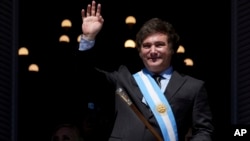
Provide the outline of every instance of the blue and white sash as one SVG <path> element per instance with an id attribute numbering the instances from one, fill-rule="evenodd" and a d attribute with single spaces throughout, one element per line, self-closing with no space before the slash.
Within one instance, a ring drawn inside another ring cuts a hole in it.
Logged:
<path id="1" fill-rule="evenodd" d="M 157 120 L 163 135 L 164 139 L 164 141 L 178 141 L 178 136 L 176 124 L 174 116 L 172 112 L 172 110 L 166 98 L 160 88 L 155 81 L 151 76 L 151 75 L 144 70 L 144 71 L 140 71 L 136 73 L 133 75 L 144 97 L 149 105 L 149 106 Z"/>

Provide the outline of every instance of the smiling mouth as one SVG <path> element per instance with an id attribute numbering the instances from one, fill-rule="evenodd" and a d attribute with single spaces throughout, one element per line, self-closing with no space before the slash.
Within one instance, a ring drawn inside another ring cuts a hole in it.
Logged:
<path id="1" fill-rule="evenodd" d="M 150 60 L 152 60 L 154 62 L 158 60 L 160 58 L 150 58 Z"/>

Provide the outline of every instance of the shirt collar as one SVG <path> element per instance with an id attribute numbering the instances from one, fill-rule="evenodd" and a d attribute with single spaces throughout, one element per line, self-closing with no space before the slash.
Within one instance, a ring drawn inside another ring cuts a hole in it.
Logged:
<path id="1" fill-rule="evenodd" d="M 161 73 L 160 74 L 163 78 L 164 79 L 170 79 L 171 75 L 173 71 L 173 67 L 171 66 L 169 67 Z M 144 69 L 148 71 L 145 72 L 147 72 L 151 75 L 155 75 L 154 74 L 146 69 L 146 68 Z"/>

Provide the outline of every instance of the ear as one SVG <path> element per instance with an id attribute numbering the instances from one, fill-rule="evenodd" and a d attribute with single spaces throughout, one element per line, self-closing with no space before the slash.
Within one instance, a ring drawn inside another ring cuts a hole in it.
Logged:
<path id="1" fill-rule="evenodd" d="M 138 50 L 138 54 L 141 59 L 142 57 L 142 55 L 140 50 Z"/>

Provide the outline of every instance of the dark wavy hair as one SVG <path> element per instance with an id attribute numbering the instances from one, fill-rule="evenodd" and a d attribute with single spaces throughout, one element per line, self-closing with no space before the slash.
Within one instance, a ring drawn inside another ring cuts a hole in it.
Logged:
<path id="1" fill-rule="evenodd" d="M 179 36 L 176 32 L 173 26 L 168 22 L 162 20 L 162 19 L 157 18 L 153 18 L 145 22 L 136 35 L 136 46 L 139 51 L 142 43 L 145 38 L 152 34 L 157 33 L 162 33 L 167 35 L 168 37 L 168 42 L 171 46 L 174 51 L 176 51 L 179 45 Z"/>

